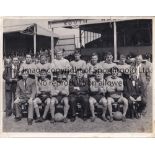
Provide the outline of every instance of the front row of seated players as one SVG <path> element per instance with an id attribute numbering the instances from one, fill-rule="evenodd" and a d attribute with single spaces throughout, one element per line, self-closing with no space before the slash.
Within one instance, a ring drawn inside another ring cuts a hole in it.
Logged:
<path id="1" fill-rule="evenodd" d="M 118 68 L 114 67 L 110 70 L 111 72 L 111 76 L 108 76 L 105 80 L 102 73 L 97 71 L 95 72 L 94 76 L 88 78 L 88 79 L 84 77 L 84 74 L 82 70 L 77 70 L 76 74 L 71 78 L 69 82 L 65 79 L 63 79 L 62 74 L 59 72 L 55 81 L 54 77 L 52 81 L 47 78 L 47 70 L 42 69 L 40 74 L 41 76 L 37 83 L 37 85 L 35 80 L 29 78 L 27 69 L 22 71 L 22 75 L 23 79 L 17 82 L 17 87 L 15 104 L 15 109 L 16 115 L 15 119 L 18 121 L 22 119 L 21 108 L 21 104 L 26 102 L 29 104 L 28 109 L 28 124 L 32 124 L 33 118 L 33 111 L 35 111 L 37 117 L 36 122 L 41 122 L 45 120 L 49 110 L 51 114 L 51 123 L 55 122 L 54 118 L 55 114 L 56 107 L 61 104 L 63 106 L 64 122 L 67 123 L 67 116 L 70 107 L 71 113 L 71 121 L 75 121 L 76 117 L 76 108 L 78 103 L 80 103 L 82 107 L 82 117 L 84 121 L 88 118 L 88 112 L 90 108 L 91 116 L 91 122 L 95 121 L 95 107 L 102 107 L 102 117 L 103 121 L 107 120 L 106 116 L 107 108 L 110 116 L 108 121 L 113 122 L 113 118 L 112 107 L 113 103 L 122 104 L 123 106 L 123 114 L 122 121 L 126 121 L 126 115 L 128 107 L 128 100 L 134 102 L 139 101 L 144 101 L 140 92 L 137 92 L 138 87 L 140 87 L 140 83 L 135 89 L 134 85 L 131 91 L 127 86 L 124 92 L 123 80 L 117 76 L 118 74 Z M 39 105 L 43 103 L 44 109 L 43 115 L 41 117 L 39 110 Z M 132 92 L 134 94 L 128 94 L 128 92 Z M 136 98 L 134 95 L 138 93 Z"/>

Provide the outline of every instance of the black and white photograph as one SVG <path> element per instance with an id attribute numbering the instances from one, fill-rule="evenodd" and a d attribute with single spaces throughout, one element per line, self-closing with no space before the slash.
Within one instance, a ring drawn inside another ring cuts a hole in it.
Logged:
<path id="1" fill-rule="evenodd" d="M 80 17 L 36 17 L 23 18 L 15 17 L 3 17 L 3 45 L 2 49 L 3 53 L 1 72 L 2 70 L 2 88 L 3 92 L 2 115 L 2 133 L 35 133 L 76 133 L 96 133 L 100 134 L 111 133 L 136 133 L 140 134 L 147 133 L 153 133 L 153 95 L 152 91 L 153 85 L 153 56 L 153 17 Z"/>

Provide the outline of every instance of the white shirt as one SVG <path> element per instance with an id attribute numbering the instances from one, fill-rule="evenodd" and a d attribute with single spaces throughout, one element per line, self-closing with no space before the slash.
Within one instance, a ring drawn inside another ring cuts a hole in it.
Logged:
<path id="1" fill-rule="evenodd" d="M 139 64 L 136 68 L 137 75 L 137 79 L 139 79 L 140 71 L 141 64 Z"/>

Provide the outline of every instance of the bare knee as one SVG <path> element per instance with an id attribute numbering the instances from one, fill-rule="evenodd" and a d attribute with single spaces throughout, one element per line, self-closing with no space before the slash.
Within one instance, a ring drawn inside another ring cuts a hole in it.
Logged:
<path id="1" fill-rule="evenodd" d="M 46 101 L 46 104 L 49 105 L 51 104 L 51 101 L 49 97 Z"/>
<path id="2" fill-rule="evenodd" d="M 63 99 L 64 105 L 65 107 L 69 107 L 69 104 L 68 97 L 64 97 Z"/>
<path id="3" fill-rule="evenodd" d="M 100 102 L 104 107 L 107 107 L 107 102 L 106 98 L 102 98 Z"/>
<path id="4" fill-rule="evenodd" d="M 124 105 L 128 106 L 128 100 L 125 98 L 123 98 L 123 101 Z"/>
<path id="5" fill-rule="evenodd" d="M 54 107 L 56 103 L 56 100 L 53 98 L 52 97 L 50 104 L 50 106 Z"/>
<path id="6" fill-rule="evenodd" d="M 89 103 L 90 107 L 94 107 L 95 102 L 93 98 L 91 96 L 89 99 Z"/>

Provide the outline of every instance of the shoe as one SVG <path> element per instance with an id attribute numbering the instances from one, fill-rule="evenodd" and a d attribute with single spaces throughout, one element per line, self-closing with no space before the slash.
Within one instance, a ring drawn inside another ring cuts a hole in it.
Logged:
<path id="1" fill-rule="evenodd" d="M 6 112 L 6 117 L 10 117 L 12 114 L 12 112 Z"/>
<path id="2" fill-rule="evenodd" d="M 38 123 L 43 121 L 41 117 L 40 117 L 36 119 L 35 122 Z"/>
<path id="3" fill-rule="evenodd" d="M 64 118 L 63 122 L 66 123 L 68 122 L 67 118 Z"/>
<path id="4" fill-rule="evenodd" d="M 135 117 L 137 118 L 135 119 L 139 119 L 140 118 L 140 114 L 138 112 Z"/>
<path id="5" fill-rule="evenodd" d="M 142 112 L 142 116 L 144 116 L 144 118 L 147 112 L 147 110 L 145 108 Z"/>
<path id="6" fill-rule="evenodd" d="M 50 123 L 53 124 L 55 123 L 55 120 L 52 118 L 51 117 Z"/>
<path id="7" fill-rule="evenodd" d="M 83 121 L 87 121 L 87 117 L 83 117 Z"/>
<path id="8" fill-rule="evenodd" d="M 73 117 L 71 118 L 71 122 L 74 122 L 76 119 L 77 118 Z"/>
<path id="9" fill-rule="evenodd" d="M 105 116 L 102 116 L 102 119 L 105 123 L 107 120 Z"/>
<path id="10" fill-rule="evenodd" d="M 126 117 L 124 115 L 122 118 L 122 122 L 126 122 Z"/>
<path id="11" fill-rule="evenodd" d="M 46 119 L 42 117 L 41 118 L 42 122 L 46 121 Z"/>
<path id="12" fill-rule="evenodd" d="M 15 117 L 15 121 L 17 122 L 21 120 L 21 117 Z"/>
<path id="13" fill-rule="evenodd" d="M 27 120 L 28 124 L 28 125 L 32 125 L 33 119 L 29 119 Z"/>
<path id="14" fill-rule="evenodd" d="M 109 122 L 113 122 L 113 117 L 111 115 L 109 118 Z"/>
<path id="15" fill-rule="evenodd" d="M 91 118 L 91 122 L 95 122 L 95 119 L 97 118 L 93 117 Z"/>

